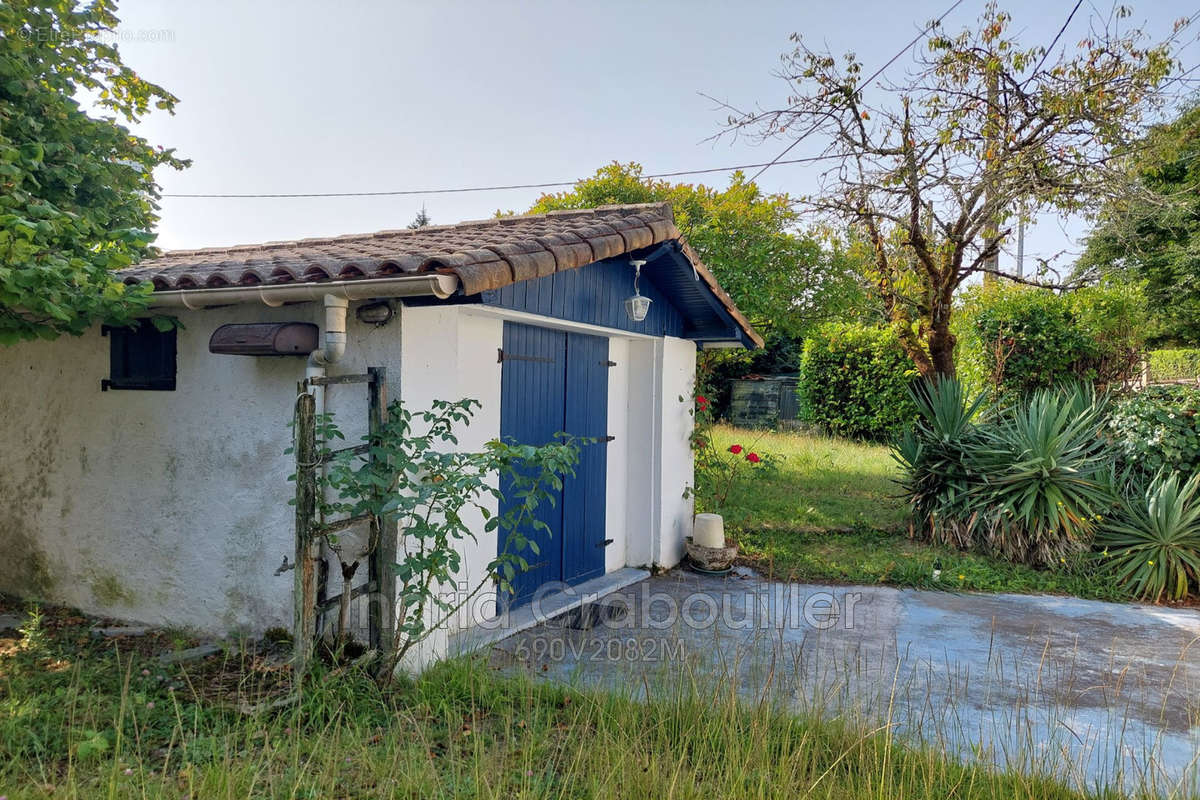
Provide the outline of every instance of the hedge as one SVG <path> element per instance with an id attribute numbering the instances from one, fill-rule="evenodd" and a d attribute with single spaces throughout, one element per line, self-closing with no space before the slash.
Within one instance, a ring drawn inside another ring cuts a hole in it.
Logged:
<path id="1" fill-rule="evenodd" d="M 894 331 L 888 328 L 849 323 L 830 323 L 821 327 L 806 340 L 797 390 L 803 419 L 834 435 L 877 440 L 891 440 L 916 419 L 916 409 L 908 393 L 908 386 L 917 374 Z"/>
<path id="2" fill-rule="evenodd" d="M 1200 348 L 1178 348 L 1151 351 L 1148 355 L 1150 377 L 1151 381 L 1168 381 L 1190 379 L 1200 379 Z"/>
<path id="3" fill-rule="evenodd" d="M 1079 381 L 1117 387 L 1137 374 L 1144 347 L 1146 327 L 1145 301 L 1138 286 L 1094 286 L 1062 294 L 1043 289 L 1004 283 L 967 291 L 955 315 L 953 328 L 959 342 L 956 357 L 959 374 L 973 393 L 986 388 L 1001 396 L 1021 396 L 1035 389 L 1072 381 Z"/>

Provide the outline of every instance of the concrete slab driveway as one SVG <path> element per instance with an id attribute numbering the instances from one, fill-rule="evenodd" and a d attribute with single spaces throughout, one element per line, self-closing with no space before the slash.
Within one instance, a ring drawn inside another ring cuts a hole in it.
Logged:
<path id="1" fill-rule="evenodd" d="M 960 755 L 1057 776 L 1081 788 L 1111 785 L 1168 795 L 1200 792 L 1200 612 L 1135 605 L 1121 605 L 1046 596 L 980 595 L 864 587 L 800 585 L 766 581 L 747 571 L 720 578 L 678 571 L 647 580 L 497 643 L 492 660 L 550 680 L 628 691 L 640 696 L 667 691 L 682 677 L 736 687 L 745 698 L 774 700 L 795 709 L 872 725 L 891 722 L 902 735 Z"/>

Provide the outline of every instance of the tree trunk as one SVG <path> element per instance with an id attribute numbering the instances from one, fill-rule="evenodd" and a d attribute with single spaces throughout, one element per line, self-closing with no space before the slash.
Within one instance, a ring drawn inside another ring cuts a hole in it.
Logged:
<path id="1" fill-rule="evenodd" d="M 936 377 L 953 378 L 956 374 L 954 355 L 956 343 L 956 337 L 949 331 L 949 319 L 942 319 L 933 321 L 928 337 L 929 360 L 932 367 L 932 374 L 924 376 L 930 378 Z"/>

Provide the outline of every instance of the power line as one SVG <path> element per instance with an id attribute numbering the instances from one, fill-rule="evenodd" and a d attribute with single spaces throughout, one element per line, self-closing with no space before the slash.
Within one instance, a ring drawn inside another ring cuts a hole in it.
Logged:
<path id="1" fill-rule="evenodd" d="M 877 78 L 890 66 L 926 36 L 928 32 L 938 25 L 964 1 L 957 0 L 950 7 L 934 20 L 929 22 L 922 31 L 874 73 L 859 85 L 864 86 L 868 85 Z M 782 160 L 793 148 L 819 128 L 824 120 L 818 120 L 815 124 L 803 133 L 783 150 L 778 157 L 765 165 L 751 177 L 750 182 L 754 182 L 762 173 L 775 164 L 788 162 Z"/>
<path id="2" fill-rule="evenodd" d="M 161 197 L 182 198 L 262 199 L 281 198 L 323 198 L 401 196 L 461 193 L 525 189 L 542 189 L 575 186 L 580 180 L 454 188 L 349 192 L 279 193 L 163 193 Z M 644 180 L 737 171 L 764 166 L 766 162 L 759 163 L 651 174 L 642 176 Z M 830 155 L 769 162 L 788 164 L 809 163 L 831 159 Z"/>
<path id="3" fill-rule="evenodd" d="M 1030 74 L 1031 78 L 1038 73 L 1048 57 L 1069 25 L 1076 13 L 1082 5 L 1083 0 L 1078 0 L 1048 48 L 1044 51 L 1042 56 L 1037 65 Z"/>
<path id="4" fill-rule="evenodd" d="M 291 193 L 163 193 L 162 197 L 177 198 L 230 199 L 334 198 L 343 197 L 372 197 L 446 194 L 525 189 L 537 189 L 558 188 L 576 185 L 580 181 L 555 181 L 551 182 L 440 189 L 355 192 Z M 834 156 L 820 156 L 792 159 L 783 159 L 795 146 L 819 127 L 819 121 L 769 162 L 645 175 L 643 179 L 668 178 L 758 168 L 748 182 L 753 182 L 769 168 L 779 164 L 809 163 L 830 159 Z M 927 24 L 923 30 L 873 74 L 864 81 L 863 86 L 874 80 L 959 6 L 964 0 L 956 0 L 950 7 L 934 20 Z"/>

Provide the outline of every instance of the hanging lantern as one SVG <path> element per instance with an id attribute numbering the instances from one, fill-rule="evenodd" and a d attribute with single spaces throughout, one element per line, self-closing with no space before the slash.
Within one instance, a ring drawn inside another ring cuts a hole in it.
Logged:
<path id="1" fill-rule="evenodd" d="M 631 265 L 635 266 L 634 294 L 624 301 L 624 308 L 629 318 L 635 322 L 642 322 L 647 316 L 652 300 L 640 294 L 639 285 L 641 267 L 645 264 L 645 260 L 631 260 Z"/>

